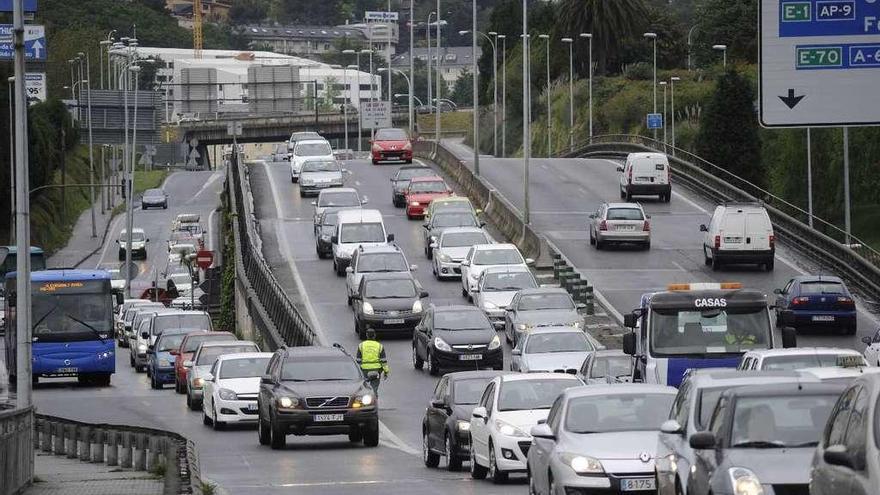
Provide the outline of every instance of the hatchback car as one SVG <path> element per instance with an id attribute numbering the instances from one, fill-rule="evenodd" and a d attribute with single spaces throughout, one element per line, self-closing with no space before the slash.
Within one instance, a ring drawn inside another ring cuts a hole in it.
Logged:
<path id="1" fill-rule="evenodd" d="M 202 343 L 209 341 L 235 341 L 239 340 L 235 334 L 228 332 L 221 332 L 193 332 L 186 335 L 176 351 L 170 351 L 174 357 L 175 381 L 175 391 L 181 394 L 186 393 L 188 374 L 190 368 L 182 365 L 192 359 L 194 353 Z"/>
<path id="2" fill-rule="evenodd" d="M 357 290 L 351 297 L 354 314 L 354 327 L 356 333 L 362 340 L 366 338 L 366 328 L 378 330 L 412 330 L 422 318 L 423 306 L 422 300 L 429 295 L 423 290 L 410 272 L 399 273 L 385 273 L 367 274 L 362 277 Z"/>
<path id="3" fill-rule="evenodd" d="M 455 211 L 468 211 L 478 216 L 483 211 L 474 207 L 469 198 L 462 196 L 447 196 L 449 197 L 437 198 L 436 200 L 432 201 L 425 213 L 425 221 L 427 222 L 435 213 Z"/>
<path id="4" fill-rule="evenodd" d="M 216 359 L 221 355 L 248 352 L 259 352 L 260 350 L 256 344 L 250 341 L 221 341 L 219 342 L 203 342 L 195 352 L 192 360 L 183 362 L 183 366 L 189 368 L 187 375 L 186 396 L 187 407 L 192 410 L 199 410 L 202 406 L 204 378 L 210 371 Z"/>
<path id="5" fill-rule="evenodd" d="M 417 271 L 417 266 L 409 264 L 402 250 L 396 245 L 391 244 L 382 246 L 361 246 L 353 252 L 349 266 L 345 268 L 346 276 L 346 286 L 348 305 L 352 303 L 351 297 L 358 291 L 362 277 L 366 274 L 397 273 L 408 273 Z"/>
<path id="6" fill-rule="evenodd" d="M 526 268 L 535 261 L 529 258 L 524 259 L 518 248 L 512 244 L 486 244 L 473 246 L 460 264 L 461 274 L 462 296 L 470 299 L 476 286 L 482 271 L 495 267 L 503 267 L 508 268 L 517 267 Z"/>
<path id="7" fill-rule="evenodd" d="M 584 361 L 579 370 L 577 376 L 588 385 L 604 383 L 626 383 L 631 382 L 633 371 L 633 358 L 618 349 L 604 349 L 590 353 Z"/>
<path id="8" fill-rule="evenodd" d="M 342 187 L 348 170 L 341 167 L 338 161 L 321 158 L 322 159 L 309 159 L 304 161 L 300 172 L 299 191 L 301 197 L 312 194 L 318 194 L 321 190 L 334 187 Z"/>
<path id="9" fill-rule="evenodd" d="M 153 189 L 149 189 L 144 192 L 141 199 L 141 206 L 143 210 L 150 208 L 157 208 L 168 209 L 168 197 L 164 190 L 157 188 Z"/>
<path id="10" fill-rule="evenodd" d="M 420 165 L 406 166 L 400 167 L 393 177 L 390 179 L 392 187 L 392 202 L 395 207 L 405 207 L 405 192 L 411 179 L 415 177 L 431 177 L 436 176 L 436 172 L 432 169 L 428 167 Z"/>
<path id="11" fill-rule="evenodd" d="M 316 229 L 318 224 L 320 215 L 326 208 L 345 208 L 347 209 L 358 208 L 367 203 L 367 198 L 361 198 L 357 190 L 353 188 L 342 187 L 340 188 L 333 188 L 321 191 L 316 201 L 311 202 L 314 207 L 313 224 Z"/>
<path id="12" fill-rule="evenodd" d="M 651 241 L 650 217 L 646 215 L 640 204 L 635 203 L 605 203 L 600 205 L 596 212 L 590 215 L 590 223 L 589 227 L 590 243 L 600 250 L 612 243 L 635 243 L 640 245 L 645 249 L 650 249 Z"/>
<path id="13" fill-rule="evenodd" d="M 757 349 L 746 351 L 737 369 L 744 370 L 795 370 L 807 368 L 832 367 L 866 367 L 868 364 L 862 354 L 853 349 L 824 347 L 796 347 L 798 348 L 775 349 Z"/>
<path id="14" fill-rule="evenodd" d="M 485 226 L 485 223 L 479 220 L 472 212 L 464 211 L 456 212 L 444 212 L 436 214 L 426 221 L 423 227 L 424 231 L 424 251 L 427 258 L 431 260 L 433 256 L 433 250 L 432 245 L 438 241 L 440 236 L 446 229 L 464 227 L 474 227 L 481 228 Z"/>
<path id="15" fill-rule="evenodd" d="M 510 267 L 495 267 L 484 270 L 481 274 L 473 295 L 474 305 L 482 309 L 496 328 L 505 328 L 506 311 L 517 292 L 524 289 L 537 288 L 538 284 L 530 269 L 522 266 L 512 266 Z"/>
<path id="16" fill-rule="evenodd" d="M 371 158 L 374 165 L 384 162 L 399 162 L 412 163 L 413 159 L 413 152 L 411 140 L 406 131 L 398 128 L 386 128 L 377 130 L 373 139 L 371 149 Z"/>
<path id="17" fill-rule="evenodd" d="M 429 204 L 435 199 L 450 196 L 453 194 L 451 190 L 442 178 L 438 176 L 431 177 L 415 177 L 411 179 L 405 193 L 406 212 L 408 219 L 422 218 Z"/>
<path id="18" fill-rule="evenodd" d="M 133 228 L 131 238 L 131 259 L 139 258 L 147 260 L 147 251 L 146 247 L 149 242 L 149 238 L 147 238 L 144 230 L 140 228 Z M 124 261 L 126 257 L 126 251 L 128 248 L 128 238 L 126 230 L 122 230 L 116 242 L 118 245 L 118 257 L 119 261 Z"/>
<path id="19" fill-rule="evenodd" d="M 295 183 L 299 181 L 300 175 L 304 162 L 314 159 L 319 159 L 331 161 L 335 159 L 331 146 L 326 140 L 321 138 L 317 139 L 305 139 L 297 141 L 293 144 L 293 148 L 290 158 L 290 172 L 291 182 Z"/>
<path id="20" fill-rule="evenodd" d="M 267 366 L 272 353 L 256 352 L 252 353 L 227 354 L 218 357 L 210 371 L 205 377 L 203 389 L 203 424 L 212 425 L 217 431 L 230 423 L 249 423 L 256 422 L 258 418 L 257 400 L 261 378 L 266 375 Z"/>
<path id="21" fill-rule="evenodd" d="M 546 421 L 531 428 L 532 444 L 528 451 L 530 492 L 551 494 L 595 492 L 620 493 L 651 491 L 655 490 L 654 467 L 654 448 L 658 431 L 676 395 L 676 389 L 668 386 L 641 384 L 610 384 L 566 389 L 553 404 Z"/>
<path id="22" fill-rule="evenodd" d="M 864 336 L 861 341 L 867 346 L 863 354 L 866 360 L 872 365 L 880 366 L 880 328 L 871 336 Z"/>
<path id="23" fill-rule="evenodd" d="M 413 334 L 412 349 L 412 359 L 414 368 L 420 370 L 425 365 L 430 375 L 439 375 L 443 370 L 458 369 L 468 369 L 475 370 L 488 368 L 498 370 L 503 369 L 503 350 L 501 340 L 482 311 L 472 306 L 431 306 L 424 313 Z"/>
<path id="24" fill-rule="evenodd" d="M 151 388 L 156 389 L 160 389 L 166 384 L 174 382 L 174 356 L 170 353 L 177 349 L 184 338 L 191 331 L 186 329 L 174 329 L 165 331 L 157 340 L 155 344 L 149 346 L 147 351 L 148 357 L 148 366 Z"/>
<path id="25" fill-rule="evenodd" d="M 339 211 L 347 208 L 337 208 L 325 208 L 319 216 L 318 222 L 315 226 L 315 234 L 316 252 L 319 259 L 327 258 L 332 256 L 332 236 L 335 234 Z"/>
<path id="26" fill-rule="evenodd" d="M 593 352 L 604 347 L 588 334 L 578 329 L 567 327 L 546 327 L 534 329 L 524 336 L 518 344 L 511 352 L 511 360 L 510 367 L 511 371 L 528 372 L 552 372 L 576 374 L 585 359 Z"/>
<path id="27" fill-rule="evenodd" d="M 775 290 L 776 298 L 775 310 L 777 326 L 793 327 L 797 330 L 811 328 L 836 330 L 853 336 L 857 330 L 857 317 L 855 303 L 851 294 L 842 280 L 838 277 L 823 275 L 821 276 L 801 276 L 791 279 L 784 288 Z"/>
<path id="28" fill-rule="evenodd" d="M 550 287 L 540 287 L 533 289 L 523 289 L 516 294 L 506 310 L 505 331 L 507 340 L 516 345 L 525 334 L 535 328 L 550 326 L 567 326 L 580 330 L 584 329 L 584 320 L 578 311 L 584 304 L 576 304 L 565 289 Z"/>
<path id="29" fill-rule="evenodd" d="M 488 244 L 494 241 L 483 229 L 476 227 L 453 227 L 443 229 L 436 240 L 431 242 L 430 249 L 434 276 L 439 280 L 447 278 L 459 278 L 461 274 L 460 264 L 472 246 L 480 244 Z"/>

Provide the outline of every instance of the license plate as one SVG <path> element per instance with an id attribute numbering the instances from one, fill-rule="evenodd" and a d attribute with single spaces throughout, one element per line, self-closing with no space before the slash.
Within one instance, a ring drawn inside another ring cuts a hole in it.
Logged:
<path id="1" fill-rule="evenodd" d="M 725 243 L 734 244 L 738 244 L 742 242 L 742 238 L 736 237 L 725 237 L 724 240 Z"/>
<path id="2" fill-rule="evenodd" d="M 459 355 L 459 360 L 464 361 L 481 360 L 483 355 L 479 354 L 465 354 L 463 355 Z"/>
<path id="3" fill-rule="evenodd" d="M 55 371 L 58 373 L 74 373 L 78 372 L 78 368 L 74 367 L 62 367 L 64 368 L 59 368 Z"/>
<path id="4" fill-rule="evenodd" d="M 402 324 L 404 323 L 404 319 L 386 319 L 385 321 L 384 319 L 384 324 L 389 324 L 387 325 L 396 324 Z"/>
<path id="5" fill-rule="evenodd" d="M 626 479 L 621 479 L 620 486 L 620 491 L 642 491 L 655 490 L 655 478 L 624 478 Z"/>
<path id="6" fill-rule="evenodd" d="M 651 178 L 647 177 L 637 177 L 634 179 L 638 182 L 646 182 L 651 180 Z"/>
<path id="7" fill-rule="evenodd" d="M 343 414 L 317 414 L 313 416 L 314 421 L 319 422 L 336 422 L 343 421 Z"/>
<path id="8" fill-rule="evenodd" d="M 254 403 L 248 403 L 246 407 L 248 411 L 257 411 L 258 409 L 258 405 L 255 401 Z"/>
<path id="9" fill-rule="evenodd" d="M 615 227 L 615 230 L 620 231 L 633 231 L 635 230 L 635 226 L 631 225 L 620 225 Z"/>
<path id="10" fill-rule="evenodd" d="M 831 315 L 814 315 L 816 316 L 812 316 L 812 321 L 819 322 L 831 322 L 835 321 L 835 317 Z"/>

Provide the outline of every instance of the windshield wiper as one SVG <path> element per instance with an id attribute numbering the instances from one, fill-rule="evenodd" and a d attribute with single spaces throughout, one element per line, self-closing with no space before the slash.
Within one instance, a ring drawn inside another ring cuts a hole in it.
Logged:
<path id="1" fill-rule="evenodd" d="M 98 338 L 102 344 L 106 344 L 105 339 L 93 326 L 66 313 L 65 312 L 65 316 L 78 323 L 84 326 L 94 333 Z"/>
<path id="2" fill-rule="evenodd" d="M 391 295 L 388 295 L 384 296 L 368 296 L 369 299 L 381 299 L 400 298 L 404 298 L 415 297 L 413 296 L 405 296 Z"/>
<path id="3" fill-rule="evenodd" d="M 586 430 L 580 430 L 576 431 L 571 431 L 572 433 L 579 434 L 592 434 L 599 433 L 598 431 Z"/>
<path id="4" fill-rule="evenodd" d="M 56 310 L 57 310 L 60 305 L 60 301 L 57 301 L 53 308 L 35 322 L 32 326 L 32 330 L 35 330 L 39 324 L 43 322 L 46 318 Z"/>
<path id="5" fill-rule="evenodd" d="M 731 447 L 736 448 L 782 448 L 786 447 L 786 443 L 777 441 L 755 440 L 750 440 L 731 445 Z"/>
<path id="6" fill-rule="evenodd" d="M 794 444 L 787 444 L 786 447 L 789 448 L 794 448 L 813 447 L 818 445 L 818 441 L 807 441 L 802 443 Z"/>

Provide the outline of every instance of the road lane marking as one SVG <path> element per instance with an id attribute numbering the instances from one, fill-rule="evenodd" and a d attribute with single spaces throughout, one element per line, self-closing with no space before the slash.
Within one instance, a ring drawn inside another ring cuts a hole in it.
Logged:
<path id="1" fill-rule="evenodd" d="M 217 171 L 213 173 L 200 189 L 185 202 L 184 205 L 187 205 L 193 202 L 197 197 L 208 189 L 212 184 L 214 182 L 219 179 L 222 175 Z"/>

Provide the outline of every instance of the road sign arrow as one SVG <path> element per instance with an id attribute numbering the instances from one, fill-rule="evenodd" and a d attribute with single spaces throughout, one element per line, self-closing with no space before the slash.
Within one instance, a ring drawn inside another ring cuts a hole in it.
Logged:
<path id="1" fill-rule="evenodd" d="M 799 104 L 799 103 L 806 95 L 795 96 L 795 89 L 788 89 L 788 96 L 779 96 L 780 100 L 787 106 L 792 109 Z"/>
<path id="2" fill-rule="evenodd" d="M 36 40 L 32 45 L 32 49 L 34 53 L 34 58 L 39 59 L 41 58 L 40 52 L 44 47 L 42 43 L 38 40 Z"/>

